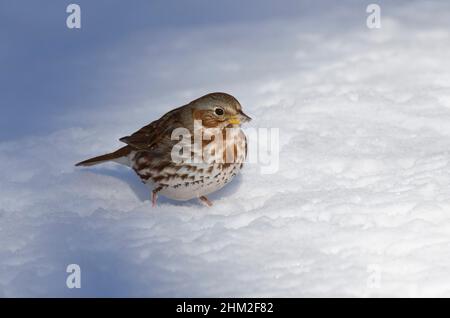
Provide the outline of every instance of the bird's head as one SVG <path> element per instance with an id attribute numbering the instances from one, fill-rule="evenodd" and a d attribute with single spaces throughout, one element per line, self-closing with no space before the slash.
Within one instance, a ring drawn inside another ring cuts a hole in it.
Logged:
<path id="1" fill-rule="evenodd" d="M 190 103 L 192 110 L 192 115 L 194 120 L 201 120 L 203 126 L 209 128 L 239 127 L 243 123 L 249 122 L 252 119 L 244 113 L 240 104 L 237 99 L 230 95 L 225 93 L 211 93 L 195 100 Z"/>

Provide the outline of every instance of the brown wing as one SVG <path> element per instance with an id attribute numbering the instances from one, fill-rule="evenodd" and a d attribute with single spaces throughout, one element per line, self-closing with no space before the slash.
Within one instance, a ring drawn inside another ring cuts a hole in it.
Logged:
<path id="1" fill-rule="evenodd" d="M 139 130 L 131 135 L 121 138 L 120 141 L 140 150 L 150 150 L 156 145 L 165 137 L 172 132 L 173 129 L 181 126 L 178 113 L 176 111 L 177 109 L 166 114 L 158 120 L 154 121 L 148 125 L 143 127 Z"/>

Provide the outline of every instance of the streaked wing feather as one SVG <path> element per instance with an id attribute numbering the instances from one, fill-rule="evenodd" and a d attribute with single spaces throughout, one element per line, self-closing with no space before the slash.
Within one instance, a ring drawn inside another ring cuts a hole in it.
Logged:
<path id="1" fill-rule="evenodd" d="M 158 120 L 154 121 L 148 125 L 143 127 L 131 135 L 118 139 L 121 141 L 135 148 L 142 150 L 147 150 L 151 148 L 155 145 L 174 129 L 175 127 L 180 126 L 177 115 L 174 111 L 170 111 Z"/>

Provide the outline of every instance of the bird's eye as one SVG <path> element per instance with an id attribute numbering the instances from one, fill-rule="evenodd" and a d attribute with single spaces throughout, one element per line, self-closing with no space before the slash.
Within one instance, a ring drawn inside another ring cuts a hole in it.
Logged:
<path id="1" fill-rule="evenodd" d="M 219 116 L 222 116 L 224 114 L 224 110 L 221 108 L 216 108 L 215 110 L 215 114 Z"/>

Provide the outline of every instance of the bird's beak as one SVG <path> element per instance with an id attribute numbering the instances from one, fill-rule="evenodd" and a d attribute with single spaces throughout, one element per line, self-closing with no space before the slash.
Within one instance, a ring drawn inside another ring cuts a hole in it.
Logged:
<path id="1" fill-rule="evenodd" d="M 239 111 L 239 114 L 234 116 L 231 116 L 228 121 L 231 124 L 235 124 L 239 125 L 239 124 L 251 121 L 251 118 L 241 111 Z"/>
<path id="2" fill-rule="evenodd" d="M 240 121 L 244 123 L 247 122 L 249 122 L 253 119 L 244 113 L 245 112 L 240 111 L 239 110 Z"/>

